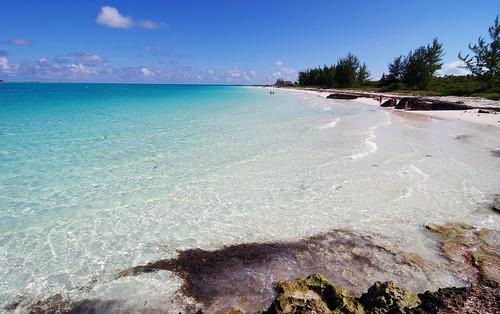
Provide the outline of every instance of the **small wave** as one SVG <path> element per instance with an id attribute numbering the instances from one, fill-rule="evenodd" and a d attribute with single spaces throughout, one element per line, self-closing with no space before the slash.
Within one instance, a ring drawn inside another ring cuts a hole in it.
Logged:
<path id="1" fill-rule="evenodd" d="M 354 160 L 362 158 L 368 155 L 369 154 L 373 153 L 378 150 L 378 147 L 376 143 L 372 141 L 372 140 L 376 138 L 375 133 L 376 127 L 373 127 L 369 129 L 369 134 L 367 138 L 365 139 L 364 144 L 367 148 L 367 150 L 363 152 L 359 153 L 349 156 L 349 158 Z"/>
<path id="2" fill-rule="evenodd" d="M 422 180 L 426 180 L 429 176 L 430 175 L 424 172 L 419 168 L 415 166 L 412 164 L 411 163 L 410 168 L 411 170 L 419 175 L 424 179 Z"/>
<path id="3" fill-rule="evenodd" d="M 338 122 L 341 119 L 339 118 L 336 119 L 325 124 L 318 127 L 318 129 L 324 129 L 331 128 L 335 127 Z"/>

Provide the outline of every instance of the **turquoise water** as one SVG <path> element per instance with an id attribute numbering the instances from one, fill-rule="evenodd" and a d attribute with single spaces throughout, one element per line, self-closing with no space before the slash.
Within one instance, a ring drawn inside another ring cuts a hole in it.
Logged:
<path id="1" fill-rule="evenodd" d="M 173 274 L 156 274 L 114 281 L 117 272 L 128 267 L 176 255 L 176 250 L 196 247 L 213 248 L 238 242 L 292 239 L 336 228 L 370 231 L 393 237 L 405 248 L 430 258 L 436 253 L 428 249 L 432 244 L 422 232 L 422 224 L 457 221 L 497 228 L 499 223 L 485 207 L 491 195 L 500 189 L 499 159 L 492 156 L 491 150 L 500 147 L 499 129 L 446 121 L 406 119 L 373 106 L 354 101 L 334 101 L 311 95 L 281 91 L 272 96 L 263 88 L 215 86 L 97 84 L 0 84 L 0 304 L 7 304 L 20 295 L 32 299 L 43 298 L 59 292 L 77 299 L 86 296 L 154 302 L 176 292 L 180 282 Z M 438 278 L 433 282 L 421 282 L 421 288 L 453 283 L 451 278 Z M 465 140 L 457 140 L 456 136 L 465 134 Z"/>

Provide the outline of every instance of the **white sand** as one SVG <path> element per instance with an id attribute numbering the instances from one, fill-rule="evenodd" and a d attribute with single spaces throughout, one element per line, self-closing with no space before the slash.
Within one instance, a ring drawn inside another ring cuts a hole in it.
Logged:
<path id="1" fill-rule="evenodd" d="M 458 120 L 478 124 L 500 127 L 500 113 L 479 113 L 478 109 L 468 110 L 444 110 L 422 111 L 410 111 L 398 110 L 390 108 L 380 108 L 385 110 L 394 111 L 426 116 L 437 119 L 448 120 Z M 375 93 L 353 90 L 317 89 L 309 88 L 305 89 L 291 88 L 284 88 L 268 87 L 276 91 L 284 90 L 293 92 L 306 93 L 315 95 L 326 98 L 330 94 L 334 92 L 348 92 L 365 94 L 368 96 L 372 95 L 378 97 L 384 97 L 383 102 L 389 98 L 394 97 L 400 98 L 413 95 L 407 95 L 384 93 Z M 430 96 L 425 98 L 445 101 L 456 102 L 460 101 L 469 106 L 478 106 L 486 108 L 500 108 L 500 101 L 491 100 L 469 97 L 445 96 Z M 369 97 L 361 97 L 353 100 L 358 103 L 362 103 L 379 107 L 381 103 L 377 100 Z"/>
<path id="2" fill-rule="evenodd" d="M 479 124 L 500 127 L 500 114 L 494 114 L 478 113 L 477 109 L 472 110 L 446 110 L 424 111 L 405 111 L 406 113 L 413 114 L 428 116 L 432 118 L 450 120 L 459 120 Z"/>

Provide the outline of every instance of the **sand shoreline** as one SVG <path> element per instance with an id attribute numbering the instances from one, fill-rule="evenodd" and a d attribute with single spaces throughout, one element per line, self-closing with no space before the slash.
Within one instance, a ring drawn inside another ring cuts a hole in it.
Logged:
<path id="1" fill-rule="evenodd" d="M 391 112 L 402 112 L 414 115 L 426 116 L 431 119 L 460 121 L 488 126 L 500 127 L 500 113 L 485 113 L 479 112 L 480 108 L 486 110 L 492 108 L 496 109 L 500 108 L 500 101 L 468 97 L 448 96 L 426 96 L 427 99 L 455 102 L 462 102 L 468 106 L 478 107 L 478 109 L 460 110 L 406 110 L 390 108 L 383 108 Z M 315 95 L 325 98 L 332 93 L 353 93 L 361 95 L 355 101 L 379 107 L 382 102 L 390 98 L 400 99 L 406 97 L 414 97 L 414 95 L 394 94 L 388 93 L 370 92 L 355 90 L 321 89 L 313 88 L 274 87 L 265 87 L 270 89 L 304 93 Z"/>

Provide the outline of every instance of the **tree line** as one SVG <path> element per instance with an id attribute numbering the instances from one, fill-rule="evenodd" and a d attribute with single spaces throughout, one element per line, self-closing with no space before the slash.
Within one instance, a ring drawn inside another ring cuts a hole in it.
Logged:
<path id="1" fill-rule="evenodd" d="M 442 69 L 443 45 L 436 37 L 431 44 L 421 46 L 405 55 L 397 56 L 389 65 L 387 74 L 383 74 L 381 79 L 376 84 L 381 87 L 386 86 L 391 86 L 395 89 L 403 88 L 418 89 L 426 89 L 436 76 L 437 71 Z M 335 65 L 307 69 L 298 73 L 298 86 L 314 86 L 348 88 L 361 87 L 374 82 L 369 81 L 370 73 L 365 63 L 361 63 L 358 57 L 350 53 L 346 57 L 340 58 Z M 464 67 L 470 70 L 472 77 L 485 82 L 488 88 L 494 87 L 500 76 L 500 28 L 499 17 L 497 16 L 493 25 L 488 30 L 490 41 L 488 42 L 481 36 L 476 44 L 469 44 L 470 54 L 463 55 L 459 53 L 458 58 L 463 61 Z"/>
<path id="2" fill-rule="evenodd" d="M 364 85 L 368 81 L 370 74 L 365 63 L 361 63 L 357 57 L 350 53 L 345 57 L 339 59 L 335 65 L 319 67 L 298 72 L 298 83 L 302 86 L 324 86 L 347 87 L 355 87 Z"/>

